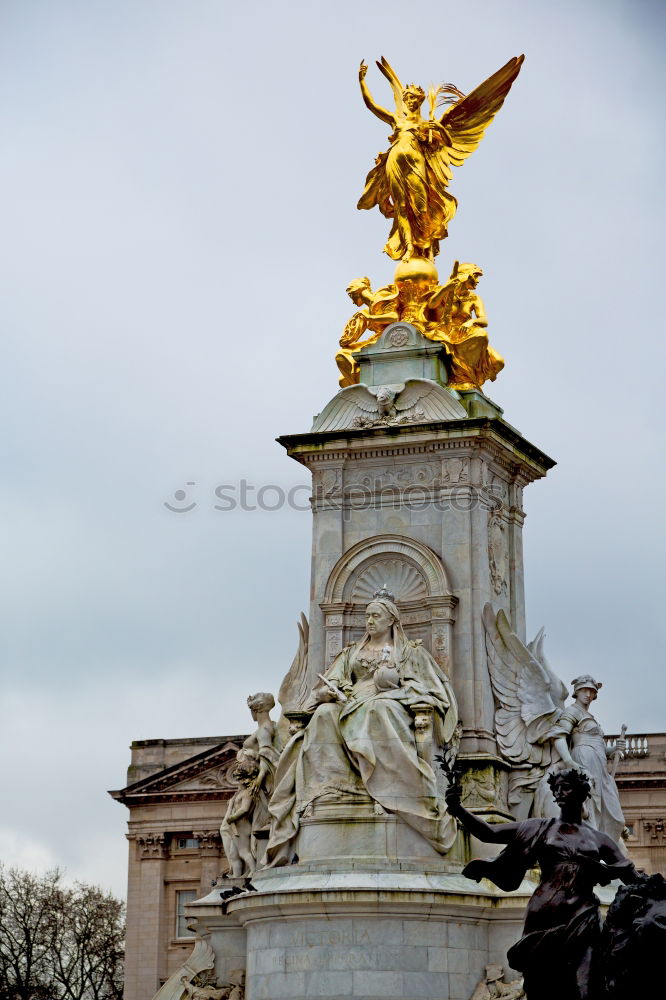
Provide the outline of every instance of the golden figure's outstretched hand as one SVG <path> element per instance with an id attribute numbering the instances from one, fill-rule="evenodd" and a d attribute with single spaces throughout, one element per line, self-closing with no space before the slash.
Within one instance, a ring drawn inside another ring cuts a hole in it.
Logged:
<path id="1" fill-rule="evenodd" d="M 388 151 L 379 155 L 376 165 L 368 175 L 364 192 L 358 204 L 359 209 L 379 208 L 382 214 L 394 220 L 385 251 L 394 260 L 408 260 L 413 256 L 432 258 L 438 253 L 440 241 L 447 236 L 449 223 L 456 211 L 457 201 L 447 190 L 452 175 L 451 166 L 460 166 L 479 144 L 487 127 L 500 109 L 521 67 L 524 57 L 520 56 L 513 59 L 466 96 L 453 85 L 447 84 L 429 91 L 430 114 L 427 121 L 420 114 L 426 95 L 422 88 L 413 84 L 405 87 L 384 56 L 376 65 L 390 84 L 395 102 L 395 112 L 390 112 L 374 102 L 365 81 L 368 66 L 362 62 L 358 73 L 364 104 L 378 117 L 393 128 Z M 435 108 L 438 98 L 450 105 L 439 120 L 435 120 Z"/>
<path id="2" fill-rule="evenodd" d="M 366 63 L 362 60 L 359 67 L 359 81 L 363 81 L 367 73 L 368 67 Z"/>

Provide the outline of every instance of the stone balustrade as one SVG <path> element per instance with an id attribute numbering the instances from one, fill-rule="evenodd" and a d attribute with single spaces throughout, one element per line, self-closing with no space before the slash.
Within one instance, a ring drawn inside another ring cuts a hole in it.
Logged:
<path id="1" fill-rule="evenodd" d="M 641 759 L 649 756 L 650 752 L 648 735 L 643 734 L 631 735 L 627 734 L 625 737 L 627 744 L 627 748 L 621 759 Z M 617 735 L 607 735 L 605 738 L 607 749 L 612 751 L 619 736 Z"/>

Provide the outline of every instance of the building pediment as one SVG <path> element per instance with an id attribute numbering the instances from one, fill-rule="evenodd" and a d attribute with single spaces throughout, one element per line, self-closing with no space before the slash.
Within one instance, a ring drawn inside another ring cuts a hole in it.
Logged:
<path id="1" fill-rule="evenodd" d="M 236 786 L 229 775 L 243 740 L 228 741 L 159 771 L 121 789 L 108 792 L 114 799 L 128 806 L 169 801 L 180 802 L 226 799 L 236 790 Z"/>

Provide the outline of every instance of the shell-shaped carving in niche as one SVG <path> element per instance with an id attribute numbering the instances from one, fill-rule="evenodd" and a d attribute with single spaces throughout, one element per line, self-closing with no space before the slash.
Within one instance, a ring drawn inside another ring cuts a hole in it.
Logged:
<path id="1" fill-rule="evenodd" d="M 422 600 L 426 599 L 428 595 L 425 579 L 413 564 L 398 558 L 387 558 L 374 562 L 360 573 L 353 584 L 349 598 L 353 603 L 367 603 L 372 600 L 374 594 L 385 586 L 388 591 L 393 594 L 398 603 Z"/>

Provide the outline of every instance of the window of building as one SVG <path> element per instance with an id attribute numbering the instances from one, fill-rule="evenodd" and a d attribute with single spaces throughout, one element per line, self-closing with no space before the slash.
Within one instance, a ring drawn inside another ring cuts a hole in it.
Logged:
<path id="1" fill-rule="evenodd" d="M 178 849 L 190 849 L 199 847 L 199 842 L 197 838 L 191 837 L 179 837 L 177 840 L 177 845 Z"/>
<path id="2" fill-rule="evenodd" d="M 193 937 L 194 933 L 187 928 L 187 920 L 185 914 L 185 905 L 196 899 L 198 894 L 196 890 L 180 890 L 176 892 L 176 938 L 183 938 Z"/>

